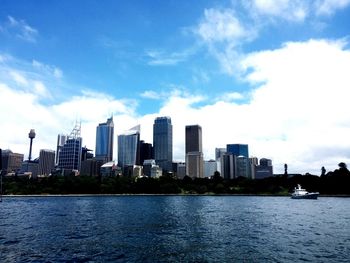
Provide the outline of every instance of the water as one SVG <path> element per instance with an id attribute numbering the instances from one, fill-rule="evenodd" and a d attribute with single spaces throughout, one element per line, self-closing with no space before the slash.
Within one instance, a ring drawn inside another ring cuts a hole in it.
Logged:
<path id="1" fill-rule="evenodd" d="M 248 197 L 226 196 L 113 196 L 109 197 L 5 197 L 0 206 L 0 262 L 7 262 L 302 262 L 349 262 L 350 254 L 350 199 L 342 198 L 320 198 L 316 200 L 293 200 L 287 197 Z"/>

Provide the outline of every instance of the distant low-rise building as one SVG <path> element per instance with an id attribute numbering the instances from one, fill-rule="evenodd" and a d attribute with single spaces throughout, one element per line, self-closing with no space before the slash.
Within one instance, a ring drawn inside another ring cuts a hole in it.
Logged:
<path id="1" fill-rule="evenodd" d="M 151 170 L 151 177 L 156 178 L 158 178 L 162 176 L 162 168 L 157 165 L 156 165 L 152 167 Z"/>
<path id="2" fill-rule="evenodd" d="M 121 169 L 118 167 L 117 166 L 114 161 L 113 161 L 103 164 L 100 168 L 100 173 L 102 177 L 116 176 L 121 174 Z"/>
<path id="3" fill-rule="evenodd" d="M 217 170 L 217 162 L 214 160 L 207 160 L 209 161 L 204 161 L 204 177 L 207 177 L 208 178 L 214 175 L 214 174 Z"/>
<path id="4" fill-rule="evenodd" d="M 272 160 L 264 158 L 262 158 L 261 160 L 260 158 L 259 166 L 258 164 L 255 168 L 255 179 L 261 179 L 273 176 L 273 171 Z"/>
<path id="5" fill-rule="evenodd" d="M 2 153 L 2 169 L 5 174 L 12 172 L 14 172 L 14 173 L 20 170 L 24 157 L 24 155 L 19 153 L 14 153 L 10 150 L 3 150 Z"/>
<path id="6" fill-rule="evenodd" d="M 82 175 L 89 176 L 99 176 L 100 174 L 101 167 L 104 163 L 104 161 L 102 160 L 98 160 L 94 158 L 90 159 L 87 159 L 82 161 L 81 166 L 81 170 L 80 174 Z"/>
<path id="7" fill-rule="evenodd" d="M 184 162 L 174 162 L 173 165 L 173 170 L 175 174 L 178 179 L 183 179 L 186 175 L 186 163 Z"/>
<path id="8" fill-rule="evenodd" d="M 149 160 L 144 160 L 143 165 L 143 174 L 146 176 L 150 177 L 151 175 L 151 168 L 156 165 L 156 163 L 154 159 L 147 159 Z"/>

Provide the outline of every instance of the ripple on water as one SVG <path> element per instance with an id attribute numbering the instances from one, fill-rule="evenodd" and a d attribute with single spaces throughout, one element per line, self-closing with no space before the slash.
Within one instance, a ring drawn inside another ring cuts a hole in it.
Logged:
<path id="1" fill-rule="evenodd" d="M 347 199 L 321 199 L 317 202 L 291 202 L 289 198 L 259 197 L 174 197 L 130 196 L 131 197 L 65 198 L 23 198 L 13 199 L 5 205 L 1 215 L 0 235 L 0 248 L 6 262 L 173 262 L 293 262 L 297 261 L 316 262 L 346 262 L 350 254 L 350 221 L 350 205 Z"/>

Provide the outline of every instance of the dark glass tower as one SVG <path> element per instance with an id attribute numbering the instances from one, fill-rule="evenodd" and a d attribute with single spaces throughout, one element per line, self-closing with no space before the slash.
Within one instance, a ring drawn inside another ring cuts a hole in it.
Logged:
<path id="1" fill-rule="evenodd" d="M 186 162 L 186 175 L 195 178 L 203 178 L 203 164 L 202 141 L 202 130 L 201 126 L 197 125 L 189 125 L 185 127 L 185 140 Z"/>
<path id="2" fill-rule="evenodd" d="M 113 117 L 109 118 L 108 118 L 106 123 L 101 123 L 97 126 L 96 131 L 96 147 L 95 152 L 96 158 L 105 162 L 108 162 L 113 160 L 113 150 L 114 132 L 114 128 Z"/>
<path id="3" fill-rule="evenodd" d="M 197 125 L 188 125 L 187 127 L 186 125 L 185 137 L 186 143 L 185 148 L 186 146 L 185 152 L 186 154 L 190 152 L 202 152 L 202 130 L 201 126 Z"/>
<path id="4" fill-rule="evenodd" d="M 145 141 L 140 141 L 140 164 L 143 165 L 144 161 L 147 160 L 154 159 L 153 148 L 152 144 L 148 143 L 143 142 Z"/>
<path id="5" fill-rule="evenodd" d="M 172 126 L 170 117 L 156 117 L 153 127 L 153 137 L 154 157 L 157 165 L 159 165 L 163 170 L 168 171 L 172 171 L 173 146 Z"/>

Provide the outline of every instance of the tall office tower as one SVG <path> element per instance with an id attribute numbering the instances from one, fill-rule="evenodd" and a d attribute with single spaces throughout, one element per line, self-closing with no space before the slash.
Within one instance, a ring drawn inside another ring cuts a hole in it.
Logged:
<path id="1" fill-rule="evenodd" d="M 118 138 L 118 164 L 122 169 L 126 166 L 133 165 L 139 165 L 140 163 L 140 125 L 139 125 L 132 128 L 123 134 L 119 135 Z"/>
<path id="2" fill-rule="evenodd" d="M 248 145 L 246 144 L 227 144 L 227 145 L 226 149 L 228 153 L 231 153 L 236 156 L 243 156 L 247 158 L 249 158 L 248 147 Z"/>
<path id="3" fill-rule="evenodd" d="M 201 126 L 197 125 L 188 125 L 186 127 L 185 142 L 186 140 L 185 147 L 185 151 L 186 155 L 188 152 L 202 152 L 202 130 Z"/>
<path id="4" fill-rule="evenodd" d="M 36 136 L 35 131 L 34 129 L 31 129 L 28 135 L 28 136 L 30 139 L 30 144 L 29 155 L 28 159 L 29 163 L 31 161 L 32 151 L 32 144 L 33 140 L 35 137 Z"/>
<path id="5" fill-rule="evenodd" d="M 107 119 L 107 122 L 99 124 L 96 129 L 96 142 L 95 155 L 96 159 L 101 160 L 105 162 L 109 162 L 113 160 L 113 150 L 114 132 L 114 128 L 113 117 Z"/>
<path id="6" fill-rule="evenodd" d="M 61 150 L 66 142 L 68 138 L 68 135 L 64 135 L 60 134 L 58 136 L 57 143 L 55 164 L 58 165 L 59 156 L 61 151 Z"/>
<path id="7" fill-rule="evenodd" d="M 196 177 L 203 178 L 203 164 L 202 141 L 202 130 L 201 126 L 197 125 L 189 125 L 185 127 L 185 141 L 186 163 L 186 175 L 192 177 Z"/>
<path id="8" fill-rule="evenodd" d="M 54 168 L 55 166 L 55 151 L 51 150 L 47 150 L 41 149 L 39 155 L 39 163 L 38 174 L 48 176 Z"/>
<path id="9" fill-rule="evenodd" d="M 64 144 L 60 149 L 60 151 L 58 161 L 58 168 L 60 168 L 64 170 L 79 171 L 81 166 L 82 143 L 81 132 L 81 126 L 80 124 L 76 124 L 70 135 L 67 138 Z"/>
<path id="10" fill-rule="evenodd" d="M 145 141 L 140 141 L 140 163 L 142 166 L 145 160 L 149 160 L 154 159 L 153 148 L 152 144 L 148 143 L 143 142 Z"/>
<path id="11" fill-rule="evenodd" d="M 172 126 L 170 117 L 156 117 L 153 127 L 153 137 L 154 157 L 156 164 L 160 166 L 163 170 L 168 171 L 172 171 L 173 145 Z"/>
<path id="12" fill-rule="evenodd" d="M 235 178 L 236 170 L 236 156 L 230 153 L 226 153 L 222 155 L 220 159 L 221 167 L 221 176 L 225 179 L 233 179 Z"/>
<path id="13" fill-rule="evenodd" d="M 221 164 L 221 158 L 226 152 L 226 148 L 215 148 L 215 159 L 217 166 L 217 170 L 223 177 L 222 173 L 221 168 L 222 167 Z"/>

